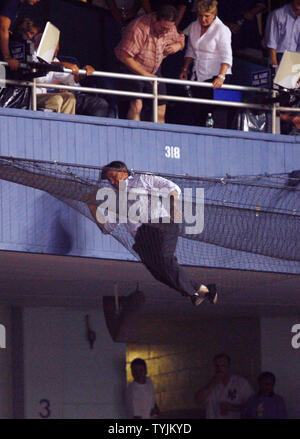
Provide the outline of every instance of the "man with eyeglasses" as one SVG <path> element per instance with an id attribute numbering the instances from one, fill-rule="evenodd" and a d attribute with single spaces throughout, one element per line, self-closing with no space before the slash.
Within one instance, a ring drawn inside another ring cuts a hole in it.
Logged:
<path id="1" fill-rule="evenodd" d="M 157 77 L 161 76 L 160 69 L 161 64 L 164 58 L 181 50 L 184 48 L 184 35 L 179 34 L 175 24 L 178 16 L 176 8 L 170 5 L 164 5 L 155 13 L 139 17 L 128 25 L 124 33 L 121 41 L 115 49 L 116 56 L 121 63 L 121 72 L 153 77 Z M 138 80 L 131 80 L 129 81 L 120 81 L 120 87 L 127 90 L 144 93 L 153 93 L 153 86 L 149 82 Z M 143 99 L 138 98 L 130 100 L 129 108 L 127 118 L 133 120 L 140 120 L 143 106 Z M 165 122 L 166 102 L 159 100 L 158 109 L 158 122 Z M 158 94 L 166 94 L 166 88 L 164 83 L 158 83 Z"/>

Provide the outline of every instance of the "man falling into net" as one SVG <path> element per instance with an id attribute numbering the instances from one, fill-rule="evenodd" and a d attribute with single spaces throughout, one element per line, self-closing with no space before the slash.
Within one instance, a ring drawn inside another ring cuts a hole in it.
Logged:
<path id="1" fill-rule="evenodd" d="M 212 303 L 217 303 L 217 294 L 215 284 L 205 285 L 199 285 L 188 278 L 183 270 L 179 265 L 175 256 L 176 246 L 178 238 L 179 224 L 173 220 L 178 213 L 177 201 L 181 194 L 180 188 L 170 180 L 157 176 L 145 174 L 136 174 L 132 176 L 125 163 L 118 161 L 114 161 L 102 168 L 101 179 L 108 181 L 116 193 L 123 191 L 127 193 L 144 194 L 140 197 L 139 207 L 148 211 L 151 193 L 151 204 L 153 199 L 152 193 L 168 194 L 170 202 L 168 211 L 163 202 L 151 207 L 151 221 L 158 218 L 162 219 L 168 217 L 168 222 L 157 221 L 153 224 L 131 220 L 130 215 L 126 224 L 127 231 L 133 236 L 134 240 L 133 250 L 137 253 L 143 263 L 157 280 L 180 292 L 184 296 L 188 296 L 194 306 L 199 306 L 205 299 Z M 88 205 L 99 226 L 103 233 L 109 233 L 115 225 L 105 221 L 105 217 L 100 213 L 96 203 L 90 199 Z"/>

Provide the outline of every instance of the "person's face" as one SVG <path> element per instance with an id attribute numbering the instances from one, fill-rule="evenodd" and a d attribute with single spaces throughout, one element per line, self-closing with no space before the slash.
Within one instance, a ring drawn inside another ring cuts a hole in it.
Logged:
<path id="1" fill-rule="evenodd" d="M 224 376 L 228 375 L 230 370 L 230 365 L 227 358 L 225 357 L 221 357 L 215 360 L 215 372 Z"/>
<path id="2" fill-rule="evenodd" d="M 116 189 L 120 188 L 119 187 L 119 181 L 124 180 L 128 178 L 128 173 L 124 170 L 123 172 L 122 170 L 118 171 L 114 170 L 109 170 L 107 173 L 107 178 L 111 185 Z"/>
<path id="3" fill-rule="evenodd" d="M 143 365 L 134 365 L 131 370 L 132 371 L 132 375 L 135 381 L 141 384 L 144 384 L 146 381 L 146 376 L 147 372 L 145 366 Z"/>
<path id="4" fill-rule="evenodd" d="M 274 386 L 274 381 L 272 377 L 264 377 L 259 383 L 259 390 L 261 394 L 266 396 L 271 394 L 273 392 Z"/>
<path id="5" fill-rule="evenodd" d="M 30 5 L 33 5 L 39 2 L 41 0 L 26 0 L 24 1 Z"/>
<path id="6" fill-rule="evenodd" d="M 34 27 L 30 28 L 27 32 L 26 30 L 25 34 L 27 38 L 27 39 L 31 40 L 37 35 L 39 31 L 37 27 Z"/>
<path id="7" fill-rule="evenodd" d="M 202 12 L 198 12 L 198 18 L 199 22 L 202 27 L 208 27 L 212 24 L 216 17 L 216 13 Z"/>
<path id="8" fill-rule="evenodd" d="M 299 15 L 300 13 L 300 0 L 294 0 L 292 3 L 293 9 L 296 15 Z"/>
<path id="9" fill-rule="evenodd" d="M 159 20 L 161 21 L 156 21 L 154 25 L 156 33 L 159 35 L 163 35 L 170 31 L 174 26 L 174 22 L 165 20 Z"/>

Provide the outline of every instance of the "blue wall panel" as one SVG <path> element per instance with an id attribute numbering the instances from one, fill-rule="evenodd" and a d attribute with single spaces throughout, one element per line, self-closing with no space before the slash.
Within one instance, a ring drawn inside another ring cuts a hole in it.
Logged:
<path id="1" fill-rule="evenodd" d="M 0 109 L 0 155 L 100 166 L 117 159 L 125 161 L 130 168 L 141 170 L 173 174 L 187 174 L 197 176 L 251 175 L 255 174 L 288 172 L 294 169 L 300 169 L 300 141 L 298 137 L 216 130 L 202 128 L 107 119 L 101 119 L 8 109 Z M 0 185 L 0 249 L 122 259 L 132 259 L 131 255 L 113 239 L 100 233 L 94 224 L 79 214 L 43 192 L 2 181 Z M 165 157 L 165 146 L 180 147 L 180 159 Z"/>

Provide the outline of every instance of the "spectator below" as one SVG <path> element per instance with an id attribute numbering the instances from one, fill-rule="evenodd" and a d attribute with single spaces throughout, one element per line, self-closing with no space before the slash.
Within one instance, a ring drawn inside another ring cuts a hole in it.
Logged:
<path id="1" fill-rule="evenodd" d="M 246 403 L 245 407 L 242 414 L 242 418 L 259 419 L 283 419 L 287 418 L 287 413 L 285 403 L 282 397 L 274 393 L 274 388 L 276 381 L 274 374 L 270 372 L 264 372 L 259 375 L 257 380 L 258 382 L 259 389 L 257 394 L 251 396 Z"/>
<path id="2" fill-rule="evenodd" d="M 261 49 L 261 44 L 262 36 L 259 30 L 258 23 L 258 15 L 266 10 L 266 0 L 218 0 L 218 17 L 228 26 L 232 33 L 232 47 L 233 51 L 249 48 L 256 49 Z"/>
<path id="3" fill-rule="evenodd" d="M 300 0 L 293 0 L 292 2 L 282 7 L 271 12 L 268 17 L 265 31 L 264 44 L 268 49 L 270 63 L 274 66 L 278 66 L 284 52 L 286 50 L 300 53 Z"/>
<path id="4" fill-rule="evenodd" d="M 140 419 L 148 419 L 155 416 L 158 416 L 160 412 L 155 400 L 155 393 L 152 380 L 147 375 L 147 367 L 146 363 L 143 359 L 137 358 L 131 362 L 131 370 L 134 381 L 128 385 L 126 392 L 126 407 L 129 418 Z"/>
<path id="5" fill-rule="evenodd" d="M 192 93 L 194 97 L 206 99 L 213 99 L 213 89 L 221 88 L 225 81 L 230 83 L 232 60 L 231 37 L 231 33 L 228 27 L 223 24 L 221 20 L 217 17 L 217 8 L 218 2 L 215 0 L 199 0 L 197 4 L 198 19 L 190 25 L 188 37 L 189 38 L 183 66 L 180 75 L 180 79 L 185 80 L 189 79 L 189 73 L 191 68 L 191 80 L 212 83 L 213 88 L 193 87 Z M 215 128 L 227 128 L 227 122 L 228 110 L 224 107 L 213 108 L 212 106 L 197 104 L 197 111 L 194 124 L 204 126 L 206 118 L 208 113 L 212 113 L 214 121 Z"/>
<path id="6" fill-rule="evenodd" d="M 121 41 L 114 51 L 121 64 L 120 69 L 121 73 L 132 73 L 144 76 L 157 77 L 161 76 L 160 66 L 164 58 L 181 50 L 184 48 L 184 35 L 180 35 L 177 30 L 175 24 L 177 17 L 177 10 L 169 4 L 160 8 L 158 12 L 140 17 L 129 24 L 124 33 Z M 135 81 L 131 80 L 125 81 L 121 80 L 119 85 L 121 89 L 137 92 L 149 93 L 153 94 L 153 86 L 148 82 L 139 80 Z M 127 118 L 133 120 L 140 120 L 143 106 L 143 99 L 130 99 L 129 109 L 127 114 Z M 165 122 L 166 102 L 160 100 L 158 104 L 158 122 Z M 158 89 L 159 94 L 166 94 L 166 84 L 159 82 Z"/>
<path id="7" fill-rule="evenodd" d="M 241 413 L 247 400 L 253 392 L 248 382 L 245 378 L 231 374 L 230 368 L 231 360 L 227 354 L 223 353 L 215 356 L 214 361 L 215 373 L 209 383 L 197 392 L 195 396 L 195 401 L 199 404 L 205 403 L 206 407 L 206 418 L 211 419 L 232 419 L 241 417 Z"/>

